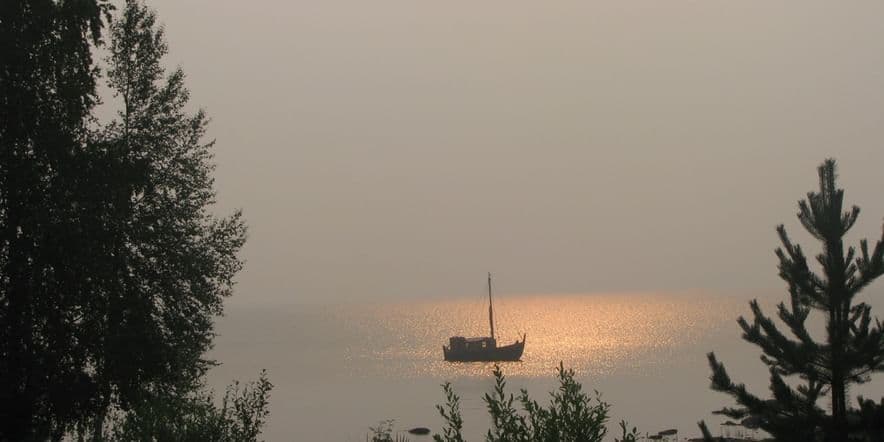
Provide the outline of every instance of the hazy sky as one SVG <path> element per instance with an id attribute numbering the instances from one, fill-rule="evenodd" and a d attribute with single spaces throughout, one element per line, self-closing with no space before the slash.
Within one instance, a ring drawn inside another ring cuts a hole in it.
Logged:
<path id="1" fill-rule="evenodd" d="M 313 1 L 153 0 L 172 48 L 168 61 L 185 69 L 193 100 L 214 118 L 209 132 L 216 140 L 219 209 L 243 208 L 251 230 L 234 302 L 306 301 L 438 296 L 480 293 L 486 271 L 495 272 L 500 291 L 534 293 L 702 289 L 717 292 L 777 291 L 784 286 L 776 277 L 774 225 L 785 222 L 802 243 L 811 243 L 795 221 L 796 201 L 817 184 L 815 167 L 827 156 L 837 157 L 848 200 L 865 209 L 854 233 L 878 239 L 884 214 L 884 34 L 882 2 L 782 1 L 448 1 L 330 0 Z"/>

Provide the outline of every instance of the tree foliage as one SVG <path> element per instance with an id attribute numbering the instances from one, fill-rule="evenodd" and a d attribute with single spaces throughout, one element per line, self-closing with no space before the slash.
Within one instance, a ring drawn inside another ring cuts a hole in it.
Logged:
<path id="1" fill-rule="evenodd" d="M 550 402 L 546 407 L 531 399 L 526 390 L 522 389 L 517 397 L 506 392 L 506 379 L 499 366 L 494 367 L 495 386 L 493 391 L 483 397 L 493 424 L 484 437 L 487 442 L 587 442 L 602 441 L 607 433 L 607 424 L 610 407 L 606 402 L 602 401 L 598 392 L 592 397 L 582 392 L 582 385 L 574 379 L 574 370 L 566 370 L 560 363 L 557 374 L 559 388 L 550 394 Z M 460 411 L 460 400 L 448 382 L 443 387 L 446 397 L 446 406 L 436 406 L 445 423 L 442 434 L 434 434 L 435 442 L 463 442 L 462 430 L 463 420 Z M 625 421 L 620 421 L 622 436 L 614 441 L 633 441 L 637 439 L 637 428 L 629 429 Z"/>
<path id="2" fill-rule="evenodd" d="M 437 434 L 433 436 L 434 442 L 465 442 L 462 435 L 463 421 L 460 409 L 460 399 L 451 386 L 450 382 L 446 382 L 442 385 L 446 398 L 446 402 L 445 406 L 439 405 L 435 406 L 446 424 L 441 435 Z"/>
<path id="3" fill-rule="evenodd" d="M 242 265 L 237 255 L 245 239 L 245 227 L 239 212 L 220 218 L 213 215 L 212 143 L 203 140 L 208 120 L 203 111 L 188 112 L 189 95 L 180 68 L 167 73 L 161 62 L 168 49 L 154 13 L 138 1 L 129 0 L 116 18 L 105 1 L 10 1 L 0 3 L 0 108 L 0 380 L 0 440 L 58 440 L 70 432 L 102 440 L 109 413 L 134 413 L 157 401 L 193 397 L 212 362 L 203 357 L 213 341 L 213 317 L 222 313 L 222 300 L 232 292 L 233 277 Z M 102 125 L 93 115 L 96 83 L 104 77 L 121 104 L 117 119 Z M 107 74 L 102 78 L 91 53 L 99 44 L 108 45 Z M 101 41 L 105 23 L 109 23 L 110 44 Z"/>
<path id="4" fill-rule="evenodd" d="M 120 17 L 110 26 L 109 84 L 122 103 L 118 118 L 106 127 L 102 135 L 102 146 L 129 166 L 126 175 L 126 212 L 120 219 L 121 241 L 114 256 L 118 258 L 119 272 L 113 278 L 118 290 L 108 296 L 105 307 L 110 314 L 100 316 L 91 326 L 95 333 L 95 365 L 104 404 L 118 403 L 123 408 L 171 389 L 187 391 L 196 385 L 211 363 L 202 358 L 213 342 L 212 317 L 222 313 L 222 299 L 231 293 L 233 275 L 242 267 L 237 254 L 245 239 L 245 228 L 238 212 L 227 218 L 216 218 L 208 211 L 214 200 L 210 143 L 204 141 L 207 119 L 203 111 L 190 114 L 185 110 L 189 97 L 182 70 L 176 69 L 167 75 L 160 64 L 167 51 L 162 28 L 157 27 L 155 14 L 138 1 L 128 1 Z"/>
<path id="5" fill-rule="evenodd" d="M 0 380 L 0 440 L 56 439 L 95 408 L 88 344 L 82 337 L 82 322 L 107 267 L 95 258 L 105 252 L 109 218 L 100 192 L 109 186 L 106 159 L 90 146 L 89 118 L 98 99 L 95 90 L 97 75 L 91 47 L 101 43 L 102 19 L 111 7 L 104 1 L 11 0 L 0 2 L 0 186 Z"/>
<path id="6" fill-rule="evenodd" d="M 237 382 L 228 387 L 219 406 L 215 405 L 213 396 L 200 390 L 196 390 L 186 395 L 170 395 L 141 402 L 128 412 L 120 415 L 110 430 L 108 439 L 121 442 L 138 441 L 148 442 L 159 441 L 200 442 L 206 441 L 219 442 L 254 442 L 258 440 L 268 415 L 269 396 L 272 386 L 263 370 L 257 381 L 242 386 Z"/>
<path id="7" fill-rule="evenodd" d="M 880 406 L 860 398 L 860 409 L 850 409 L 847 394 L 851 385 L 868 382 L 872 374 L 884 370 L 884 330 L 880 321 L 871 319 L 871 306 L 854 298 L 884 272 L 884 235 L 871 250 L 866 240 L 862 240 L 858 251 L 853 247 L 844 248 L 843 237 L 855 223 L 860 211 L 857 206 L 843 211 L 844 191 L 836 187 L 836 168 L 834 160 L 827 160 L 819 168 L 820 190 L 807 194 L 807 199 L 799 202 L 798 217 L 802 225 L 823 247 L 816 259 L 822 270 L 819 274 L 811 270 L 802 248 L 791 241 L 782 225 L 776 228 L 783 246 L 776 250 L 780 276 L 787 284 L 790 296 L 789 302 L 777 305 L 777 316 L 787 331 L 783 332 L 778 324 L 763 312 L 757 301 L 749 303 L 754 319 L 750 322 L 741 316 L 738 320 L 745 340 L 762 348 L 761 360 L 769 367 L 772 398 L 763 399 L 749 392 L 744 384 L 734 383 L 713 352 L 708 355 L 712 373 L 712 389 L 732 395 L 739 407 L 721 409 L 719 413 L 738 419 L 752 416 L 758 420 L 762 428 L 780 440 L 809 440 L 846 441 L 851 436 L 881 440 Z M 813 312 L 817 312 L 826 323 L 824 341 L 815 340 L 807 329 L 807 320 Z M 818 401 L 829 395 L 830 414 L 818 405 Z"/>

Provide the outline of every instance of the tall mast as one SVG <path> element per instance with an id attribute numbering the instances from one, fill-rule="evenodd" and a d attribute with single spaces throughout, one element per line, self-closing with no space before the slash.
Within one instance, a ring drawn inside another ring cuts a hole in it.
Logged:
<path id="1" fill-rule="evenodd" d="M 489 306 L 489 317 L 491 337 L 493 339 L 495 338 L 494 327 L 493 307 L 492 302 L 491 279 L 491 275 L 489 271 L 488 276 L 488 284 Z"/>

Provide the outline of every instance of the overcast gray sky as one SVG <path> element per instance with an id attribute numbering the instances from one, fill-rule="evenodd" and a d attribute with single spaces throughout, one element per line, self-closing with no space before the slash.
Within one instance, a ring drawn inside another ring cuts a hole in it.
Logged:
<path id="1" fill-rule="evenodd" d="M 827 156 L 837 157 L 848 200 L 865 209 L 854 233 L 878 239 L 884 214 L 884 34 L 882 1 L 504 1 L 326 0 L 316 1 L 152 0 L 171 44 L 169 63 L 185 69 L 193 100 L 213 117 L 220 210 L 243 208 L 251 230 L 234 302 L 303 302 L 470 294 L 481 291 L 485 271 L 495 272 L 500 290 L 513 293 L 705 290 L 712 292 L 776 291 L 783 287 L 776 276 L 774 225 L 785 222 L 802 243 L 811 243 L 795 222 L 796 201 L 816 185 L 815 167 Z"/>

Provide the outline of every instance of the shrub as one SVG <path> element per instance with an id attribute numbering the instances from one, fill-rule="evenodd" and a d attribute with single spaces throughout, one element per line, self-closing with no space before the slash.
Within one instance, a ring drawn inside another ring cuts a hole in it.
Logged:
<path id="1" fill-rule="evenodd" d="M 567 370 L 560 364 L 557 375 L 560 387 L 551 394 L 550 403 L 545 407 L 530 398 L 526 389 L 522 389 L 517 397 L 506 392 L 506 379 L 499 366 L 494 367 L 495 386 L 494 391 L 485 395 L 484 399 L 493 425 L 487 432 L 485 438 L 486 442 L 601 442 L 607 433 L 610 405 L 602 400 L 599 392 L 595 391 L 593 397 L 585 394 L 580 383 L 575 380 L 574 370 Z M 446 406 L 436 406 L 444 421 L 443 433 L 434 435 L 435 442 L 463 442 L 462 431 L 463 420 L 460 411 L 459 398 L 453 391 L 449 382 L 442 385 L 446 395 Z M 618 442 L 636 441 L 637 429 L 633 427 L 630 431 L 626 422 L 621 420 L 622 435 Z M 517 409 L 515 404 L 520 405 L 521 410 Z"/>

